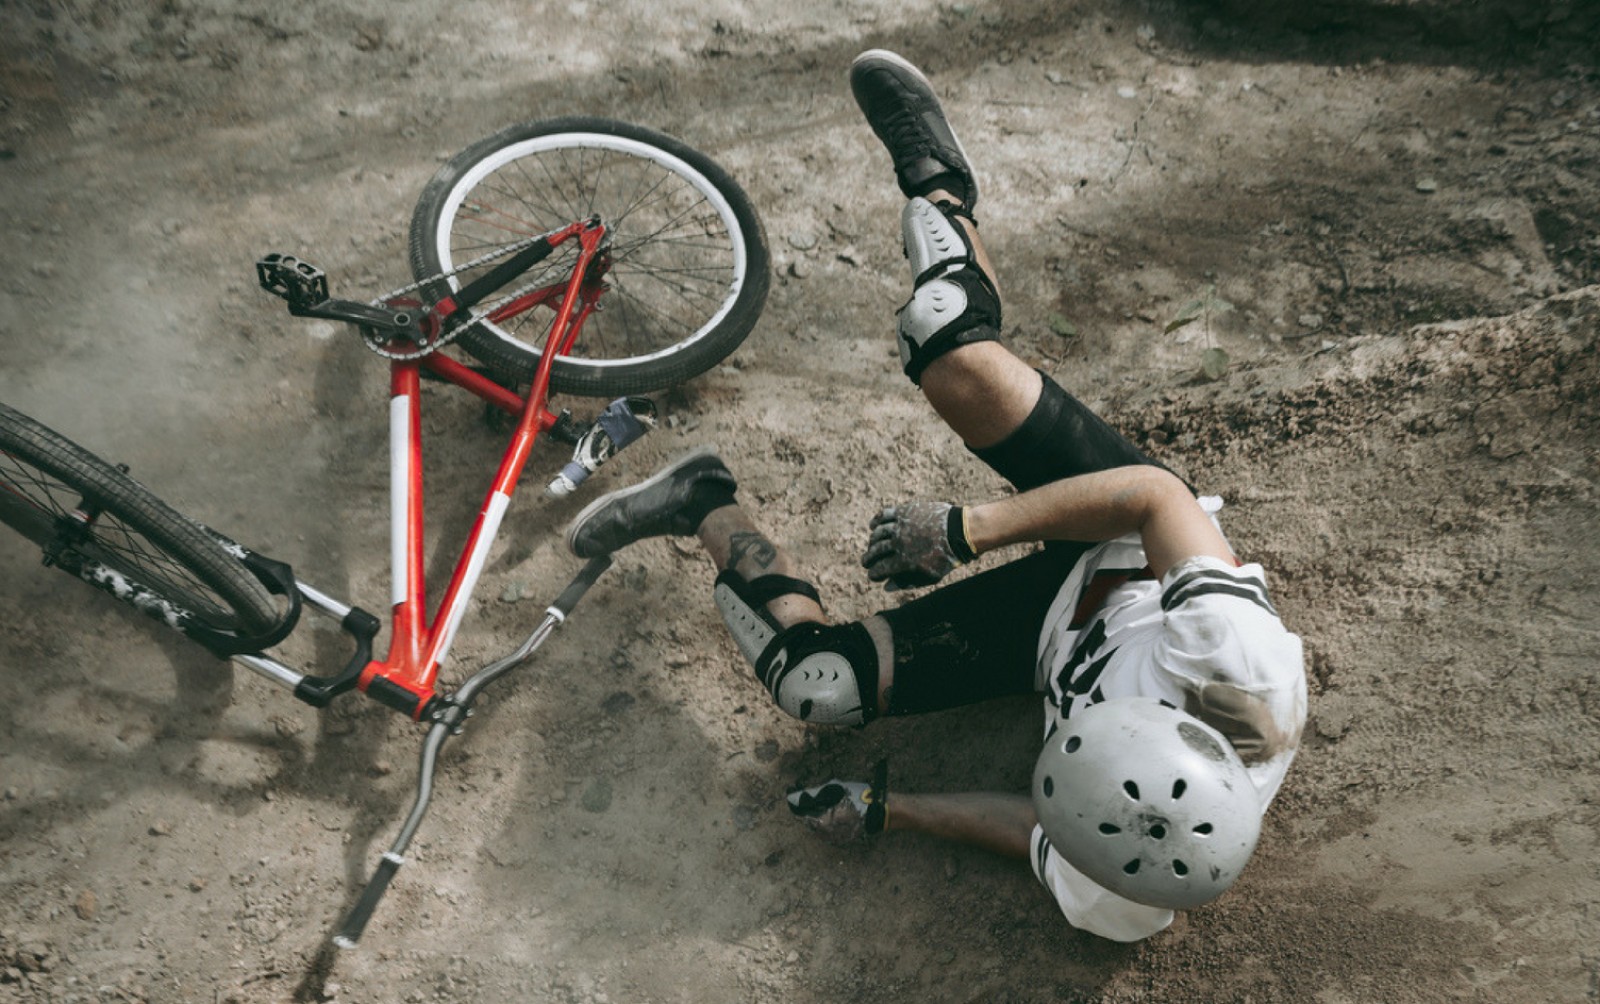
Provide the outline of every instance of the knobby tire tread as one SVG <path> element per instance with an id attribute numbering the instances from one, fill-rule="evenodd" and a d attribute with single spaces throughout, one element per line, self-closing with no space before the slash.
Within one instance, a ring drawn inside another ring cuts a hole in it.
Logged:
<path id="1" fill-rule="evenodd" d="M 0 449 L 19 462 L 44 473 L 92 502 L 161 550 L 172 561 L 215 592 L 215 599 L 199 599 L 176 588 L 160 588 L 127 562 L 89 542 L 75 548 L 87 558 L 113 568 L 192 614 L 212 628 L 251 634 L 263 631 L 279 620 L 278 608 L 268 591 L 242 563 L 202 527 L 173 510 L 128 475 L 64 437 L 10 407 L 0 404 Z M 9 472 L 0 471 L 0 520 L 43 549 L 55 539 L 55 517 L 24 501 L 9 482 Z M 223 618 L 207 615 L 219 601 L 230 608 Z"/>

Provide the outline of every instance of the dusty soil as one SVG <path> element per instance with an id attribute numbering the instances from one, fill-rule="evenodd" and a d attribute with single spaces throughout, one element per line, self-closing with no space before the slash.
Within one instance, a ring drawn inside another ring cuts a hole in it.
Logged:
<path id="1" fill-rule="evenodd" d="M 741 666 L 709 603 L 710 568 L 689 547 L 653 540 L 631 550 L 529 670 L 503 686 L 445 758 L 439 804 L 359 951 L 335 955 L 324 946 L 408 804 L 418 732 L 356 698 L 319 715 L 0 545 L 0 1001 L 1062 1001 L 1571 1002 L 1600 1000 L 1600 739 L 1597 403 L 1600 15 L 1580 0 L 857 3 L 756 0 L 261 4 L 231 0 L 38 0 L 0 5 L 1 398 L 116 460 L 184 509 L 291 563 L 307 582 L 376 610 L 385 598 L 383 367 L 342 331 L 292 320 L 254 287 L 250 264 L 265 250 L 303 251 L 350 291 L 389 289 L 404 278 L 400 237 L 421 182 L 456 148 L 515 120 L 577 111 L 633 119 L 677 134 L 723 161 L 754 195 L 775 253 L 775 288 L 758 330 L 724 367 L 660 399 L 670 422 L 599 478 L 620 486 L 692 444 L 717 441 L 759 507 L 845 617 L 882 605 L 854 565 L 865 519 L 895 496 L 980 498 L 1002 488 L 938 426 L 894 367 L 890 316 L 908 288 L 896 244 L 897 193 L 843 80 L 856 50 L 887 44 L 928 67 L 980 166 L 983 226 L 1007 287 L 1012 344 L 1228 505 L 1226 524 L 1240 551 L 1271 569 L 1279 606 L 1310 651 L 1312 725 L 1251 871 L 1232 893 L 1144 945 L 1121 947 L 1069 930 L 1025 868 L 970 850 L 909 838 L 839 852 L 811 841 L 781 810 L 788 783 L 859 772 L 886 754 L 902 788 L 1024 787 L 1040 720 L 1033 699 L 843 733 L 808 729 L 773 710 Z M 579 502 L 546 505 L 528 491 L 490 563 L 451 672 L 513 647 L 575 565 L 557 539 Z M 471 519 L 496 442 L 472 403 L 430 398 L 437 555 Z M 1208 348 L 1232 360 L 1219 381 L 1199 376 Z M 312 636 L 302 654 L 339 659 L 337 638 Z M 535 454 L 535 485 L 563 459 L 552 444 Z M 1186 327 L 1164 330 L 1211 289 L 1210 308 Z"/>

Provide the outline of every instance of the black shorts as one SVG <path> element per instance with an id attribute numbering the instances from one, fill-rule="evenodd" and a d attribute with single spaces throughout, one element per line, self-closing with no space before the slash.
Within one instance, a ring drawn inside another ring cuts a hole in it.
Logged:
<path id="1" fill-rule="evenodd" d="M 959 706 L 995 697 L 1034 692 L 1039 643 L 1046 613 L 1076 561 L 1095 544 L 1061 541 L 1009 563 L 946 585 L 880 614 L 892 629 L 894 648 L 893 682 L 886 713 L 893 715 L 913 714 Z M 1000 444 L 971 452 L 1022 491 L 1068 477 L 1129 465 L 1156 463 L 1042 372 L 1044 387 L 1039 402 L 1021 426 Z"/>

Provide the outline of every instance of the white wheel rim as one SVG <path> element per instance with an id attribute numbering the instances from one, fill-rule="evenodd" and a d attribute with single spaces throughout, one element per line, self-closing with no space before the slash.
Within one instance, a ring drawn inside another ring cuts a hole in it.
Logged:
<path id="1" fill-rule="evenodd" d="M 649 362 L 669 356 L 696 342 L 718 326 L 731 311 L 743 287 L 748 265 L 743 231 L 730 203 L 700 171 L 678 157 L 650 144 L 623 137 L 593 132 L 565 132 L 531 138 L 503 147 L 474 165 L 448 192 L 440 214 L 440 226 L 436 228 L 436 255 L 444 272 L 454 267 L 449 228 L 468 193 L 483 179 L 506 164 L 525 156 L 565 147 L 579 146 L 626 153 L 659 164 L 687 183 L 714 207 L 728 234 L 733 254 L 733 267 L 727 293 L 710 318 L 683 339 L 649 353 L 616 360 L 582 358 L 582 365 L 603 370 Z M 542 352 L 543 345 L 531 346 L 493 322 L 483 321 L 477 328 L 490 333 L 516 351 Z M 459 289 L 459 281 L 451 276 L 451 288 Z"/>

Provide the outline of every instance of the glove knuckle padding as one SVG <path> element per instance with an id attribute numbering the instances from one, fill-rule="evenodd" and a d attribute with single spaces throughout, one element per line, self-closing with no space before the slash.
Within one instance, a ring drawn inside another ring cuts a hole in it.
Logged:
<path id="1" fill-rule="evenodd" d="M 781 709 L 796 718 L 819 725 L 862 725 L 876 716 L 878 657 L 875 643 L 861 624 L 827 625 L 804 621 L 780 632 L 755 662 L 755 673 Z"/>

